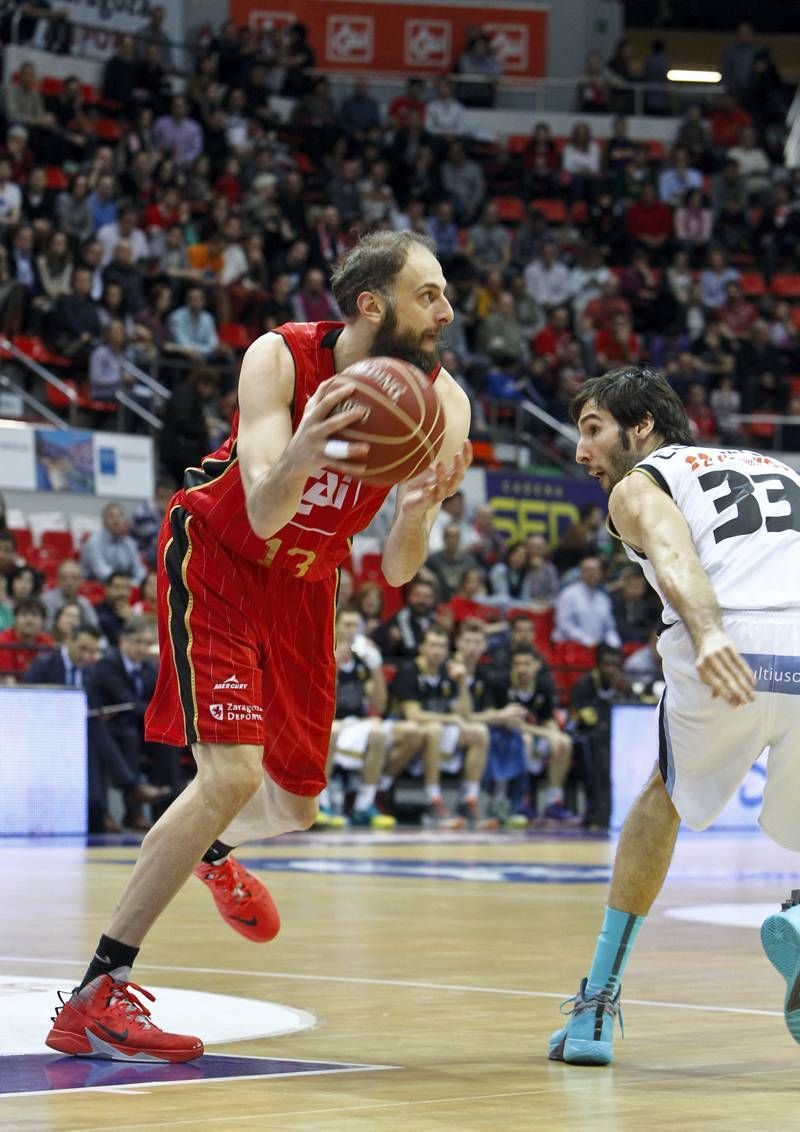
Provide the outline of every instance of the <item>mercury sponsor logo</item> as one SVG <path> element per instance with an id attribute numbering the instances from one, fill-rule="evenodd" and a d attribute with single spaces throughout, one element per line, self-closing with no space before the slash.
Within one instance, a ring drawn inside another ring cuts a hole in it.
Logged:
<path id="1" fill-rule="evenodd" d="M 234 690 L 247 690 L 248 684 L 239 681 L 235 675 L 230 675 L 226 680 L 216 683 L 213 690 L 223 690 L 227 691 Z"/>

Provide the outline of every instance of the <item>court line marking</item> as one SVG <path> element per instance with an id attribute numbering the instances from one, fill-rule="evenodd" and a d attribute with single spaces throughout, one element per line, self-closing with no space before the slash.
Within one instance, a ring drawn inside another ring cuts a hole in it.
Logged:
<path id="1" fill-rule="evenodd" d="M 445 984 L 433 982 L 277 972 L 222 968 L 151 964 L 137 961 L 137 970 L 145 969 L 153 971 L 221 975 L 251 978 L 393 987 L 408 989 L 418 989 L 529 998 L 539 998 L 565 1000 L 573 996 L 563 993 L 489 987 L 467 984 Z M 730 1006 L 683 1003 L 625 998 L 625 1007 L 637 1006 L 767 1017 L 783 1017 L 783 1012 Z M 52 966 L 85 966 L 85 961 L 50 958 L 36 958 L 0 955 L 0 962 L 21 963 Z"/>
<path id="2" fill-rule="evenodd" d="M 33 1090 L 0 1094 L 0 1103 L 7 1098 L 72 1094 L 80 1095 L 86 1092 L 112 1092 L 133 1095 L 146 1093 L 155 1088 L 174 1086 L 201 1085 L 233 1081 L 259 1081 L 328 1075 L 389 1070 L 400 1070 L 402 1066 L 342 1063 L 343 1067 L 296 1073 L 289 1072 L 256 1074 L 211 1078 L 198 1078 L 168 1081 L 153 1081 L 145 1083 L 117 1084 L 42 1090 Z M 302 1059 L 291 1058 L 282 1060 L 302 1061 Z M 248 1055 L 225 1055 L 246 1057 Z M 114 1124 L 115 1130 L 120 1126 Z M 313 1063 L 308 1059 L 304 1059 L 309 1063 Z M 151 1121 L 147 1126 L 152 1127 Z"/>

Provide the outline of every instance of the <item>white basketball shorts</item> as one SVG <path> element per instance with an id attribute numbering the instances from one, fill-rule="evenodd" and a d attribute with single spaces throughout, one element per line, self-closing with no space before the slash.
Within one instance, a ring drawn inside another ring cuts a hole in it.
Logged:
<path id="1" fill-rule="evenodd" d="M 768 748 L 767 779 L 759 822 L 765 833 L 780 845 L 800 852 L 800 611 L 749 611 L 723 613 L 723 626 L 756 675 L 756 695 L 753 703 L 734 708 L 713 697 L 709 688 L 699 680 L 695 666 L 695 653 L 689 634 L 681 623 L 668 627 L 658 639 L 666 686 L 658 710 L 659 767 L 670 796 L 682 820 L 693 830 L 708 828 L 733 796 L 763 749 Z"/>

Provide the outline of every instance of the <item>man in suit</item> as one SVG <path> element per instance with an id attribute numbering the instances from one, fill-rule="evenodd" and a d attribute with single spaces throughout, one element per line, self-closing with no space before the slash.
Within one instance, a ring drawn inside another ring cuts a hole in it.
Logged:
<path id="1" fill-rule="evenodd" d="M 156 782 L 162 801 L 179 791 L 183 784 L 180 768 L 180 750 L 160 743 L 146 743 L 144 739 L 144 716 L 156 685 L 157 669 L 149 657 L 155 647 L 155 629 L 147 619 L 132 616 L 119 630 L 118 647 L 110 650 L 95 665 L 92 677 L 92 685 L 100 708 L 129 703 L 131 708 L 109 715 L 106 726 L 138 783 L 146 761 L 150 764 L 149 774 Z M 148 829 L 149 825 L 142 813 L 140 800 L 129 798 L 124 824 L 135 829 Z"/>
<path id="2" fill-rule="evenodd" d="M 107 789 L 109 782 L 123 793 L 129 813 L 146 802 L 164 801 L 171 793 L 170 789 L 139 782 L 138 775 L 132 770 L 108 728 L 107 717 L 95 714 L 100 706 L 93 682 L 93 670 L 99 656 L 99 630 L 82 625 L 73 630 L 67 642 L 58 650 L 38 656 L 23 675 L 26 684 L 63 686 L 85 688 L 90 714 L 87 721 L 88 785 L 89 826 L 91 832 L 121 833 L 121 828 L 107 812 Z"/>

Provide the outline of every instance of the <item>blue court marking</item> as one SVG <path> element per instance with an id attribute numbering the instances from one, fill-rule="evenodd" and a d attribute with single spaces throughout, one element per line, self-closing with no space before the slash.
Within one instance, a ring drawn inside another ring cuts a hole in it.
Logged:
<path id="1" fill-rule="evenodd" d="M 47 1054 L 0 1055 L 0 1099 L 4 1096 L 126 1086 L 146 1086 L 247 1078 L 326 1074 L 390 1069 L 394 1066 L 225 1055 L 204 1055 L 195 1061 L 177 1064 L 125 1063 L 99 1059 L 71 1057 Z"/>
<path id="2" fill-rule="evenodd" d="M 236 855 L 243 865 L 255 871 L 305 873 L 324 875 L 348 875 L 368 877 L 385 877 L 489 883 L 554 884 L 608 884 L 611 878 L 612 865 L 467 861 L 463 860 L 439 861 L 400 859 L 317 858 L 273 857 L 266 858 Z M 670 881 L 724 882 L 728 883 L 800 881 L 800 870 L 724 869 L 716 868 L 674 869 L 669 874 Z M 93 864 L 133 866 L 135 859 L 96 860 Z"/>

